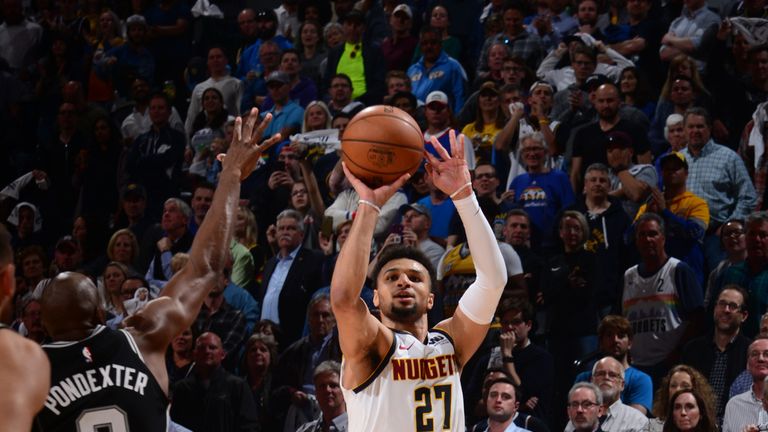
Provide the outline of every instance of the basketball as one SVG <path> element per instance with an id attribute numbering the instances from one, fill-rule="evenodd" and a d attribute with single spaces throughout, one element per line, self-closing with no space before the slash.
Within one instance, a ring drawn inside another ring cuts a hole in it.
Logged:
<path id="1" fill-rule="evenodd" d="M 367 108 L 354 116 L 345 129 L 341 141 L 342 159 L 353 174 L 367 185 L 373 188 L 392 183 L 405 173 L 414 173 L 419 167 L 423 159 L 424 145 L 423 135 L 416 121 L 404 111 L 390 106 L 379 105 Z"/>

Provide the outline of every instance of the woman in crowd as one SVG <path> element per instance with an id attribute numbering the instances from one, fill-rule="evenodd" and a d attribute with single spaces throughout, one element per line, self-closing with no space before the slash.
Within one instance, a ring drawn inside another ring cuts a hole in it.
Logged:
<path id="1" fill-rule="evenodd" d="M 98 16 L 98 25 L 96 26 L 89 43 L 90 58 L 92 63 L 100 63 L 104 58 L 104 53 L 115 47 L 121 46 L 124 42 L 120 34 L 120 18 L 111 10 L 102 11 Z M 102 77 L 96 73 L 95 68 L 91 67 L 89 75 L 87 100 L 91 102 L 99 103 L 106 109 L 110 110 L 114 97 L 114 87 L 110 76 Z"/>
<path id="2" fill-rule="evenodd" d="M 122 263 L 113 261 L 107 265 L 100 279 L 102 283 L 100 292 L 102 297 L 104 308 L 108 313 L 114 316 L 126 316 L 126 311 L 123 302 L 123 298 L 121 290 L 123 282 L 127 279 L 130 271 L 128 267 Z"/>
<path id="3" fill-rule="evenodd" d="M 433 7 L 429 14 L 429 26 L 440 31 L 442 36 L 442 51 L 451 57 L 457 60 L 461 59 L 461 54 L 462 48 L 461 41 L 456 37 L 449 35 L 448 31 L 450 23 L 449 12 L 445 6 L 438 4 Z M 422 55 L 419 45 L 417 45 L 412 63 L 414 63 L 420 59 Z"/>
<path id="4" fill-rule="evenodd" d="M 166 354 L 166 366 L 168 374 L 169 388 L 173 389 L 173 384 L 187 376 L 194 365 L 193 360 L 193 354 L 195 338 L 191 328 L 188 328 L 173 339 Z"/>
<path id="5" fill-rule="evenodd" d="M 24 201 L 17 204 L 13 209 L 7 219 L 9 231 L 11 235 L 11 245 L 15 250 L 19 250 L 24 247 L 43 244 L 43 238 L 41 231 L 43 227 L 42 218 L 39 210 L 34 204 Z"/>
<path id="6" fill-rule="evenodd" d="M 507 121 L 506 115 L 501 106 L 501 97 L 498 89 L 493 82 L 486 82 L 480 87 L 477 108 L 474 122 L 468 124 L 463 128 L 462 132 L 467 138 L 471 139 L 475 152 L 477 158 L 485 160 L 495 161 L 493 146 L 497 136 L 504 127 Z"/>
<path id="7" fill-rule="evenodd" d="M 706 406 L 715 407 L 715 398 L 714 393 L 707 379 L 697 370 L 687 365 L 682 364 L 673 367 L 662 380 L 655 396 L 652 411 L 655 418 L 650 420 L 650 432 L 660 432 L 665 426 L 665 422 L 671 418 L 673 414 L 672 405 L 672 398 L 678 391 L 687 389 L 696 392 L 705 403 Z"/>
<path id="8" fill-rule="evenodd" d="M 305 21 L 300 27 L 297 47 L 301 64 L 300 76 L 307 77 L 315 81 L 315 84 L 319 87 L 321 83 L 321 71 L 320 66 L 327 57 L 327 51 L 323 45 L 321 37 L 321 28 L 317 21 Z"/>
<path id="9" fill-rule="evenodd" d="M 250 336 L 246 343 L 244 360 L 242 369 L 254 397 L 263 430 L 281 430 L 282 426 L 274 415 L 274 411 L 271 406 L 272 379 L 277 360 L 277 345 L 273 336 L 257 333 Z"/>
<path id="10" fill-rule="evenodd" d="M 668 412 L 672 412 L 672 419 L 664 424 L 663 432 L 717 432 L 717 421 L 714 414 L 714 407 L 706 402 L 700 394 L 691 389 L 684 389 L 678 391 L 672 396 L 668 405 Z"/>
<path id="11" fill-rule="evenodd" d="M 121 263 L 129 268 L 133 268 L 139 255 L 139 246 L 137 238 L 130 229 L 120 229 L 113 234 L 110 239 L 107 246 L 107 255 L 110 261 Z"/>
<path id="12" fill-rule="evenodd" d="M 640 110 L 651 120 L 655 112 L 656 105 L 652 98 L 650 88 L 643 74 L 638 71 L 636 67 L 632 66 L 624 68 L 620 74 L 618 82 L 623 104 L 634 107 Z"/>
<path id="13" fill-rule="evenodd" d="M 331 124 L 332 116 L 326 104 L 322 101 L 317 100 L 309 103 L 304 112 L 302 127 L 302 133 L 331 128 Z"/>
<path id="14" fill-rule="evenodd" d="M 220 150 L 223 145 L 219 144 L 217 148 L 213 149 L 215 139 L 225 137 L 225 128 L 229 121 L 233 120 L 229 115 L 224 103 L 224 99 L 222 93 L 214 87 L 210 87 L 202 92 L 202 110 L 196 116 L 192 124 L 192 130 L 190 136 L 190 148 L 186 149 L 185 158 L 190 164 L 189 170 L 191 174 L 208 178 L 210 173 L 208 168 L 214 165 L 211 158 L 215 158 L 214 150 Z"/>
<path id="15" fill-rule="evenodd" d="M 47 257 L 42 247 L 35 245 L 31 245 L 20 250 L 16 257 L 16 268 L 19 275 L 17 278 L 17 286 L 15 298 L 19 298 L 28 292 L 34 290 L 38 283 L 47 277 L 46 271 L 47 265 Z"/>
<path id="16" fill-rule="evenodd" d="M 262 242 L 259 241 L 259 232 L 256 218 L 253 212 L 246 206 L 241 205 L 238 209 L 233 238 L 249 250 L 254 260 L 254 267 L 257 272 L 257 281 L 260 281 L 260 277 L 264 264 L 268 258 L 272 256 L 270 248 L 261 246 Z"/>
<path id="17" fill-rule="evenodd" d="M 344 39 L 343 34 L 343 29 L 340 23 L 330 22 L 324 27 L 323 32 L 323 40 L 325 41 L 327 49 L 330 50 L 335 47 L 343 43 Z M 324 66 L 321 66 L 321 71 L 324 71 Z"/>

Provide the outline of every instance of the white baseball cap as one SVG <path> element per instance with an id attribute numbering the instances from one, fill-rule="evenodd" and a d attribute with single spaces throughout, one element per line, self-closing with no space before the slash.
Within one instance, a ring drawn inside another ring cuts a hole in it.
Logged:
<path id="1" fill-rule="evenodd" d="M 403 12 L 410 18 L 412 18 L 412 12 L 410 7 L 406 4 L 399 4 L 393 11 L 393 15 L 399 12 Z"/>
<path id="2" fill-rule="evenodd" d="M 444 92 L 440 91 L 434 91 L 430 93 L 429 93 L 426 99 L 425 104 L 429 104 L 433 102 L 438 102 L 447 105 L 449 102 L 447 95 Z"/>

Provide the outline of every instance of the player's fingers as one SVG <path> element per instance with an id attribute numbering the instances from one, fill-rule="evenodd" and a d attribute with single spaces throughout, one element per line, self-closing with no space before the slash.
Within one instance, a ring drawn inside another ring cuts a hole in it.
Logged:
<path id="1" fill-rule="evenodd" d="M 258 108 L 252 108 L 248 114 L 248 116 L 244 124 L 242 132 L 242 136 L 243 140 L 246 144 L 250 143 L 254 126 L 258 120 Z"/>
<path id="2" fill-rule="evenodd" d="M 342 168 L 347 178 L 350 182 L 355 189 L 357 185 L 361 185 L 362 183 L 348 168 L 345 162 L 342 161 Z"/>
<path id="3" fill-rule="evenodd" d="M 275 144 L 281 141 L 282 137 L 280 133 L 277 133 L 271 137 L 263 142 L 262 144 L 257 147 L 257 150 L 262 154 Z"/>
<path id="4" fill-rule="evenodd" d="M 424 152 L 424 156 L 427 160 L 427 165 L 431 167 L 429 168 L 434 168 L 435 164 L 439 163 L 438 159 L 433 155 L 425 150 Z"/>
<path id="5" fill-rule="evenodd" d="M 447 160 L 451 159 L 451 157 L 443 146 L 437 139 L 436 137 L 432 136 L 431 138 L 431 142 L 433 146 L 439 155 L 441 159 L 446 160 Z"/>
<path id="6" fill-rule="evenodd" d="M 464 160 L 464 150 L 466 142 L 466 137 L 463 133 L 458 136 L 457 143 L 456 151 L 453 153 L 453 157 L 456 159 Z"/>
<path id="7" fill-rule="evenodd" d="M 457 154 L 456 149 L 457 151 L 457 141 L 456 136 L 457 138 L 456 132 L 454 129 L 450 129 L 449 132 L 450 151 L 452 156 L 456 156 Z"/>
<path id="8" fill-rule="evenodd" d="M 233 141 L 236 142 L 241 142 L 242 138 L 242 133 L 243 121 L 242 117 L 238 116 L 235 120 L 235 124 L 233 134 Z"/>
<path id="9" fill-rule="evenodd" d="M 262 121 L 258 125 L 255 131 L 252 136 L 252 145 L 257 144 L 261 139 L 266 129 L 272 121 L 273 117 L 271 113 L 267 113 Z"/>
<path id="10" fill-rule="evenodd" d="M 391 186 L 393 189 L 398 190 L 410 179 L 411 175 L 410 173 L 405 173 L 393 183 L 392 182 Z"/>

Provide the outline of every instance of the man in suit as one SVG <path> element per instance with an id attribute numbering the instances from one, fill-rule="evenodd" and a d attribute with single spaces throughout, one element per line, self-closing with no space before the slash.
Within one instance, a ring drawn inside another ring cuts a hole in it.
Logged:
<path id="1" fill-rule="evenodd" d="M 302 247 L 305 229 L 302 216 L 298 211 L 288 209 L 278 214 L 276 224 L 279 253 L 265 264 L 263 283 L 259 293 L 262 309 L 261 319 L 269 319 L 279 324 L 283 332 L 285 345 L 289 345 L 300 338 L 304 327 L 305 315 L 310 298 L 319 287 L 321 282 L 322 254 Z"/>

